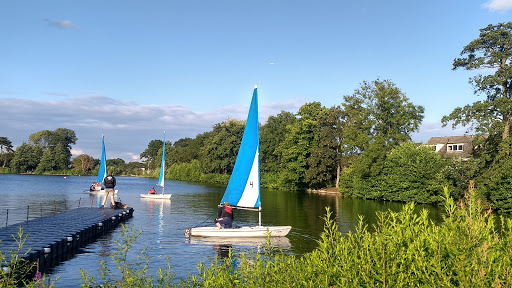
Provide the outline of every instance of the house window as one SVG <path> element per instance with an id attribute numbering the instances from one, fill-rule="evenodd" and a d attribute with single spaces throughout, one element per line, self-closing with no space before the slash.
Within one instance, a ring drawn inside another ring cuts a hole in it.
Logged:
<path id="1" fill-rule="evenodd" d="M 463 150 L 463 144 L 448 144 L 447 147 L 447 151 L 450 152 L 462 152 Z"/>

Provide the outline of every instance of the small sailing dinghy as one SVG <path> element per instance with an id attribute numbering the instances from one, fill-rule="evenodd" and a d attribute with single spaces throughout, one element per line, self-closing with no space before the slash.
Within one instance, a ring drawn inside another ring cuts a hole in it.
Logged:
<path id="1" fill-rule="evenodd" d="M 253 93 L 251 104 L 240 148 L 231 177 L 221 202 L 221 204 L 229 202 L 231 207 L 244 210 L 258 211 L 259 215 L 258 226 L 221 229 L 214 227 L 196 227 L 186 229 L 185 234 L 188 238 L 190 236 L 213 237 L 250 237 L 285 236 L 290 232 L 292 226 L 261 226 L 261 219 L 260 182 L 259 155 L 259 129 L 258 118 L 257 85 Z"/>
<path id="2" fill-rule="evenodd" d="M 159 179 L 157 186 L 161 186 L 162 190 L 161 194 L 140 194 L 141 199 L 142 198 L 153 199 L 170 199 L 172 195 L 173 194 L 166 194 L 164 193 L 164 189 L 165 183 L 164 185 L 165 179 L 165 130 L 164 132 L 164 136 L 163 147 L 162 158 L 160 174 Z"/>
<path id="3" fill-rule="evenodd" d="M 94 194 L 100 194 L 105 192 L 104 187 L 102 187 L 102 184 L 103 180 L 107 175 L 106 160 L 106 156 L 104 140 L 104 135 L 102 135 L 102 153 L 100 161 L 100 165 L 97 178 L 97 181 L 92 184 L 90 189 L 88 190 L 90 191 L 84 191 L 85 193 Z M 115 193 L 119 192 L 115 189 Z M 94 190 L 93 188 L 94 185 Z"/>

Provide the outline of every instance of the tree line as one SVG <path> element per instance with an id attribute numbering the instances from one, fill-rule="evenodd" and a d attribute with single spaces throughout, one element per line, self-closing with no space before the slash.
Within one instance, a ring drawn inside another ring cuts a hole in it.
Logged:
<path id="1" fill-rule="evenodd" d="M 475 133 L 474 151 L 470 160 L 444 159 L 427 146 L 411 143 L 411 133 L 417 132 L 423 119 L 424 107 L 413 104 L 391 80 L 363 81 L 352 95 L 344 95 L 340 105 L 325 107 L 319 102 L 306 103 L 295 113 L 284 111 L 275 116 L 271 116 L 260 127 L 260 144 L 261 182 L 264 187 L 295 190 L 335 187 L 344 195 L 369 199 L 437 204 L 443 201 L 443 187 L 448 187 L 456 199 L 462 198 L 471 180 L 475 181 L 475 192 L 486 205 L 505 212 L 512 212 L 512 169 L 510 129 L 512 114 L 511 92 L 512 86 L 512 35 L 512 22 L 488 26 L 480 30 L 479 37 L 464 47 L 459 57 L 453 60 L 453 70 L 460 69 L 495 72 L 487 75 L 480 74 L 470 79 L 475 93 L 484 95 L 487 99 L 453 109 L 452 114 L 442 117 L 443 125 L 464 126 Z M 244 121 L 230 120 L 214 125 L 212 130 L 193 137 L 166 143 L 166 178 L 178 180 L 226 184 L 233 169 L 245 125 Z M 69 147 L 77 141 L 73 131 L 65 129 L 42 131 L 29 136 L 30 143 L 25 143 L 13 152 L 4 152 L 6 141 L 0 136 L 3 166 L 10 162 L 10 167 L 16 174 L 31 169 L 36 172 L 72 169 L 85 174 L 92 173 L 98 161 L 81 155 L 70 162 Z M 142 164 L 154 177 L 158 177 L 163 145 L 162 140 L 152 140 L 141 154 Z M 10 160 L 4 154 L 13 153 Z M 39 161 L 30 162 L 33 157 Z"/>
<path id="2" fill-rule="evenodd" d="M 30 135 L 27 142 L 24 142 L 14 150 L 12 143 L 7 137 L 0 137 L 0 163 L 2 164 L 0 172 L 7 173 L 54 174 L 73 175 L 94 175 L 98 173 L 100 160 L 86 154 L 82 154 L 72 159 L 71 146 L 78 140 L 74 131 L 66 128 L 59 128 L 53 131 L 47 130 L 40 131 Z M 143 175 L 141 168 L 144 167 L 144 163 L 134 162 L 127 163 L 122 159 L 107 159 L 107 166 L 117 175 Z"/>

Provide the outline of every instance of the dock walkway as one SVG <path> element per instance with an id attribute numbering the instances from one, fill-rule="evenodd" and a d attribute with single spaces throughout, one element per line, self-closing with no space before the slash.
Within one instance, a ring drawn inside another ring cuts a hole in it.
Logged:
<path id="1" fill-rule="evenodd" d="M 11 251 L 16 251 L 18 246 L 13 237 L 17 237 L 20 226 L 23 230 L 23 235 L 27 237 L 22 250 L 18 255 L 31 262 L 35 263 L 39 260 L 39 271 L 46 272 L 51 268 L 73 257 L 79 250 L 103 235 L 107 234 L 115 228 L 121 223 L 133 217 L 133 208 L 119 209 L 77 208 L 52 215 L 24 222 L 11 225 L 0 229 L 0 251 L 6 258 L 8 264 L 11 258 Z"/>

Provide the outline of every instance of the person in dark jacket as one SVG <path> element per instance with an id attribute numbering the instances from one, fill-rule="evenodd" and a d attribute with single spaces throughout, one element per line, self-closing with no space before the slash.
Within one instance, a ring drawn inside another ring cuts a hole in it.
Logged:
<path id="1" fill-rule="evenodd" d="M 112 177 L 112 172 L 113 171 L 109 170 L 108 175 L 104 178 L 103 183 L 105 187 L 105 192 L 103 201 L 101 206 L 100 209 L 103 209 L 109 195 L 110 193 L 111 205 L 112 203 L 112 208 L 115 208 L 114 194 L 115 194 L 116 179 L 113 175 Z"/>
<path id="2" fill-rule="evenodd" d="M 219 229 L 226 228 L 232 228 L 233 216 L 233 210 L 229 202 L 225 202 L 224 206 L 220 207 L 217 218 L 213 221 Z M 224 227 L 221 226 L 224 225 Z"/>

